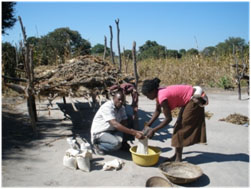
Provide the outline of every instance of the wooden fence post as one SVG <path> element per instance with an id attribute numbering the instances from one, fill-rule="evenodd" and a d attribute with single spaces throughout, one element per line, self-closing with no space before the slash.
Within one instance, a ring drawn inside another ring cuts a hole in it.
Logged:
<path id="1" fill-rule="evenodd" d="M 134 74 L 136 82 L 135 80 L 136 91 L 137 90 L 138 84 L 138 76 L 137 69 L 136 54 L 136 43 L 134 40 L 133 44 L 132 53 L 134 68 Z"/>
<path id="2" fill-rule="evenodd" d="M 25 29 L 23 26 L 23 24 L 20 16 L 18 16 L 19 21 L 21 26 L 22 31 L 24 40 L 24 46 L 25 52 L 24 50 L 25 55 L 25 59 L 24 66 L 25 64 L 26 75 L 28 79 L 27 85 L 27 95 L 28 93 L 27 104 L 28 110 L 31 122 L 31 126 L 36 137 L 37 135 L 37 130 L 36 125 L 37 117 L 35 100 L 33 84 L 34 78 L 33 66 L 32 57 L 32 50 L 30 50 L 29 45 L 27 42 L 26 37 L 27 39 Z"/>
<path id="3" fill-rule="evenodd" d="M 238 87 L 238 99 L 241 100 L 241 87 L 240 80 L 241 80 L 238 67 L 239 65 L 238 64 L 238 60 L 237 60 L 235 47 L 233 44 L 233 53 L 235 60 L 236 72 L 236 76 Z"/>
<path id="4" fill-rule="evenodd" d="M 128 63 L 127 58 L 125 54 L 125 49 L 123 46 L 123 58 L 125 69 L 125 73 L 127 74 Z"/>
<path id="5" fill-rule="evenodd" d="M 105 35 L 104 37 L 104 48 L 103 61 L 105 61 L 106 55 L 107 41 L 107 39 Z"/>
<path id="6" fill-rule="evenodd" d="M 119 62 L 119 72 L 121 72 L 121 67 L 122 65 L 121 60 L 120 45 L 120 41 L 119 37 L 120 33 L 119 24 L 119 19 L 115 20 L 115 22 L 117 26 L 117 42 L 118 48 Z"/>
<path id="7" fill-rule="evenodd" d="M 114 59 L 112 45 L 113 35 L 112 30 L 112 26 L 111 25 L 109 26 L 110 30 L 110 36 L 111 34 L 110 39 L 110 52 L 112 63 L 115 64 Z"/>
<path id="8" fill-rule="evenodd" d="M 30 48 L 29 55 L 29 60 L 30 76 L 30 84 L 32 91 L 30 97 L 31 95 L 31 101 L 32 111 L 34 115 L 35 122 L 37 122 L 38 121 L 37 116 L 36 106 L 34 92 L 34 84 L 33 86 L 34 78 L 34 74 L 33 59 L 33 50 L 34 49 Z"/>

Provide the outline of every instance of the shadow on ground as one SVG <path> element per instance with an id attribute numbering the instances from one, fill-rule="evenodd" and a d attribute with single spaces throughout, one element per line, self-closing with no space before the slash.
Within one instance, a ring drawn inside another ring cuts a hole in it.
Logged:
<path id="1" fill-rule="evenodd" d="M 93 110 L 87 102 L 81 102 L 77 101 L 75 105 L 78 111 L 75 111 L 70 103 L 56 103 L 50 111 L 61 111 L 65 117 L 62 119 L 51 116 L 51 117 L 46 115 L 42 116 L 40 112 L 49 111 L 45 109 L 39 109 L 39 106 L 37 106 L 38 114 L 38 120 L 37 125 L 38 135 L 39 136 L 35 137 L 31 128 L 29 117 L 23 113 L 17 113 L 16 109 L 14 108 L 11 109 L 6 106 L 2 106 L 2 155 L 3 159 L 7 158 L 7 152 L 13 150 L 21 150 L 23 146 L 25 148 L 29 148 L 34 147 L 34 143 L 31 142 L 41 140 L 48 137 L 52 138 L 56 140 L 62 137 L 66 137 L 66 136 L 56 131 L 64 130 L 68 130 L 72 131 L 72 135 L 67 135 L 70 136 L 84 138 L 90 143 L 90 132 L 91 124 L 97 110 L 97 107 L 94 112 Z M 142 130 L 145 122 L 150 120 L 152 112 L 146 112 L 142 110 L 138 110 L 139 120 L 139 130 Z M 153 137 L 153 140 L 158 140 L 163 141 L 171 136 L 167 129 L 163 129 L 157 132 L 156 136 Z M 126 106 L 126 109 L 129 115 L 132 115 L 132 110 L 131 106 Z M 154 124 L 156 125 L 161 122 L 157 119 Z M 125 155 L 124 159 L 128 159 L 127 155 Z M 70 120 L 70 122 L 66 122 L 63 120 Z M 123 152 L 120 153 L 123 157 Z"/>
<path id="2" fill-rule="evenodd" d="M 232 154 L 224 154 L 220 153 L 206 152 L 194 151 L 190 151 L 192 152 L 186 152 L 183 154 L 197 153 L 199 154 L 191 157 L 188 157 L 184 158 L 184 161 L 187 161 L 194 164 L 199 164 L 215 162 L 219 162 L 236 161 L 249 162 L 249 155 L 247 154 L 242 153 Z"/>
<path id="3" fill-rule="evenodd" d="M 184 187 L 204 187 L 210 184 L 210 180 L 208 176 L 204 174 L 199 178 L 197 179 L 199 180 L 194 181 L 194 182 L 182 185 Z"/>
<path id="4" fill-rule="evenodd" d="M 55 140 L 66 136 L 58 132 L 54 132 L 63 128 L 66 130 L 71 128 L 71 124 L 63 124 L 60 119 L 55 119 L 51 120 L 42 116 L 38 117 L 39 121 L 37 123 L 38 136 L 35 136 L 31 127 L 29 117 L 22 113 L 16 113 L 14 109 L 14 111 L 10 111 L 2 110 L 2 159 L 10 158 L 10 153 L 17 153 L 22 152 L 23 148 L 33 148 L 37 147 L 34 141 L 41 141 L 45 138 L 51 138 Z M 45 142 L 44 145 L 48 145 Z"/>

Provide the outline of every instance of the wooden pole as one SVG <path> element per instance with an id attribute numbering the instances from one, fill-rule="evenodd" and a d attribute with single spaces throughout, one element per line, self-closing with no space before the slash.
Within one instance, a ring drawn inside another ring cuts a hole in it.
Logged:
<path id="1" fill-rule="evenodd" d="M 133 44 L 132 53 L 133 61 L 134 69 L 135 83 L 136 91 L 139 91 L 137 90 L 138 84 L 138 76 L 137 69 L 136 54 L 136 43 L 134 40 Z"/>
<path id="2" fill-rule="evenodd" d="M 33 66 L 32 57 L 32 50 L 29 49 L 29 44 L 27 43 L 26 36 L 25 28 L 23 26 L 22 20 L 20 16 L 18 16 L 19 21 L 21 26 L 22 31 L 24 40 L 25 56 L 25 63 L 24 63 L 26 71 L 26 74 L 28 78 L 28 83 L 27 89 L 28 93 L 27 104 L 29 114 L 33 131 L 35 135 L 36 136 L 37 136 L 37 132 L 36 123 L 37 119 L 36 106 L 35 101 L 33 84 L 34 78 Z"/>
<path id="3" fill-rule="evenodd" d="M 109 26 L 110 30 L 110 52 L 112 63 L 115 64 L 113 53 L 112 45 L 113 35 L 112 30 L 112 26 L 111 25 Z"/>
<path id="4" fill-rule="evenodd" d="M 29 60 L 30 65 L 29 63 L 30 73 L 30 84 L 32 91 L 31 96 L 30 94 L 31 98 L 31 101 L 32 111 L 34 115 L 35 121 L 36 122 L 38 121 L 37 116 L 36 106 L 34 92 L 34 84 L 33 86 L 34 80 L 34 74 L 33 59 L 33 50 L 34 49 L 30 48 L 29 57 L 30 62 Z"/>
<path id="5" fill-rule="evenodd" d="M 127 70 L 128 64 L 127 59 L 125 53 L 125 48 L 123 46 L 123 59 L 125 68 L 125 72 L 127 75 Z"/>
<path id="6" fill-rule="evenodd" d="M 119 63 L 119 72 L 121 72 L 122 63 L 121 60 L 120 45 L 120 39 L 119 38 L 120 34 L 119 23 L 119 19 L 118 19 L 116 20 L 115 21 L 115 22 L 117 26 L 117 41 L 118 49 Z"/>
<path id="7" fill-rule="evenodd" d="M 235 64 L 236 68 L 236 76 L 238 87 L 238 99 L 241 100 L 241 89 L 240 78 L 241 80 L 238 68 L 238 60 L 237 60 L 235 47 L 233 44 L 233 53 L 235 60 L 235 62 L 236 66 Z"/>
<path id="8" fill-rule="evenodd" d="M 104 50 L 103 61 L 105 61 L 106 55 L 107 41 L 107 39 L 105 35 L 104 37 Z"/>

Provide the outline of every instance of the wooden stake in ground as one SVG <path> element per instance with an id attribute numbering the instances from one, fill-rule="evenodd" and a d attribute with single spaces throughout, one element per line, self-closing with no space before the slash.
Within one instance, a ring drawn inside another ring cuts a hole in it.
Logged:
<path id="1" fill-rule="evenodd" d="M 235 52 L 235 47 L 233 44 L 233 54 L 235 58 L 236 73 L 236 77 L 238 86 L 238 96 L 239 94 L 238 99 L 241 100 L 241 89 L 240 80 L 241 80 L 239 76 L 240 74 L 239 73 L 238 66 L 238 62 Z"/>
<path id="2" fill-rule="evenodd" d="M 136 43 L 134 40 L 133 44 L 132 53 L 134 68 L 134 71 L 135 81 L 136 79 L 135 84 L 136 89 L 137 91 L 138 81 L 138 74 L 137 69 L 136 54 Z"/>
<path id="3" fill-rule="evenodd" d="M 111 34 L 110 39 L 110 53 L 111 59 L 113 64 L 115 64 L 113 53 L 112 45 L 113 35 L 112 30 L 112 26 L 111 25 L 109 26 L 110 30 L 110 36 Z"/>
<path id="4" fill-rule="evenodd" d="M 117 41 L 118 49 L 119 63 L 119 70 L 121 73 L 121 67 L 122 65 L 121 60 L 120 45 L 119 35 L 120 35 L 119 23 L 119 19 L 118 19 L 116 20 L 115 21 L 115 22 L 117 26 Z"/>
<path id="5" fill-rule="evenodd" d="M 28 79 L 27 88 L 27 95 L 28 93 L 27 104 L 28 110 L 31 122 L 31 125 L 34 133 L 37 137 L 37 130 L 36 125 L 37 117 L 35 100 L 33 84 L 34 78 L 33 66 L 32 57 L 32 49 L 30 52 L 29 48 L 29 44 L 27 43 L 26 36 L 25 28 L 23 26 L 22 20 L 20 16 L 18 16 L 19 21 L 21 26 L 22 31 L 24 40 L 25 58 L 24 66 L 26 71 L 26 75 Z"/>
<path id="6" fill-rule="evenodd" d="M 127 73 L 128 63 L 127 58 L 125 54 L 125 49 L 123 46 L 123 58 L 125 69 L 125 73 Z M 128 59 L 129 59 L 129 58 L 128 57 Z"/>
<path id="7" fill-rule="evenodd" d="M 104 48 L 103 61 L 105 61 L 106 55 L 107 41 L 107 39 L 105 35 L 104 37 Z"/>
<path id="8" fill-rule="evenodd" d="M 34 92 L 34 88 L 33 84 L 34 80 L 34 74 L 33 59 L 33 51 L 31 47 L 29 50 L 29 60 L 30 76 L 30 86 L 32 87 L 30 87 L 32 91 L 31 92 L 29 96 L 30 98 L 30 102 L 32 107 L 31 109 L 32 113 L 30 114 L 34 114 L 35 123 L 36 122 L 38 121 L 37 116 L 36 106 Z"/>
<path id="9" fill-rule="evenodd" d="M 247 81 L 248 87 L 247 86 L 248 90 L 247 91 L 249 96 L 249 76 L 245 74 L 246 68 L 247 70 L 247 64 L 246 66 L 243 56 L 244 56 L 243 54 L 243 50 L 241 46 L 240 52 L 242 56 L 242 65 L 239 65 L 238 62 L 236 55 L 236 49 L 234 45 L 233 46 L 233 55 L 235 59 L 235 65 L 231 65 L 236 68 L 236 73 L 235 78 L 237 82 L 238 88 L 238 97 L 240 101 L 241 99 L 241 81 L 242 79 Z M 241 71 L 238 69 L 242 69 Z"/>

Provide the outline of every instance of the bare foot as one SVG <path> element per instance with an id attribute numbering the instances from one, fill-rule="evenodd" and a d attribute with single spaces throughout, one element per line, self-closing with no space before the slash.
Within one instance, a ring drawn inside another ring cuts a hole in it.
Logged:
<path id="1" fill-rule="evenodd" d="M 183 160 L 181 158 L 177 157 L 176 156 L 175 162 L 181 162 Z"/>

